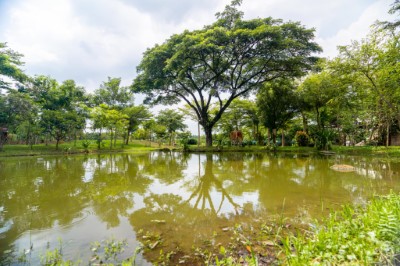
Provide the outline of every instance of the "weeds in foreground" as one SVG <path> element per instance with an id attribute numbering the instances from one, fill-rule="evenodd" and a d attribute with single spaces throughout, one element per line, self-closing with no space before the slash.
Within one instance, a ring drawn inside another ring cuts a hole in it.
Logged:
<path id="1" fill-rule="evenodd" d="M 400 195 L 391 194 L 387 196 L 373 199 L 367 206 L 357 208 L 345 206 L 342 211 L 333 213 L 325 220 L 320 223 L 316 228 L 314 232 L 307 234 L 299 234 L 288 237 L 283 241 L 283 253 L 285 254 L 283 263 L 291 265 L 329 264 L 336 265 L 369 265 L 377 263 L 382 263 L 386 265 L 394 264 L 394 258 L 400 251 Z"/>

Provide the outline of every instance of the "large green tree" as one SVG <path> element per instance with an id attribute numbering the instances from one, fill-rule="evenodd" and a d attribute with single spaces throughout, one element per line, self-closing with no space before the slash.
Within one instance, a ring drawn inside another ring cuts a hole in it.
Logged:
<path id="1" fill-rule="evenodd" d="M 9 131 L 13 133 L 17 133 L 18 139 L 23 140 L 28 144 L 33 144 L 34 140 L 37 136 L 36 135 L 40 130 L 38 123 L 39 117 L 39 106 L 33 102 L 31 98 L 25 93 L 19 92 L 14 90 L 10 90 L 8 94 L 4 98 L 4 109 L 0 107 L 2 115 L 0 116 L 5 116 L 7 123 Z"/>
<path id="2" fill-rule="evenodd" d="M 67 111 L 60 109 L 56 110 L 43 110 L 41 120 L 43 128 L 56 140 L 56 149 L 58 149 L 59 144 L 61 140 L 65 140 L 67 136 L 74 132 L 77 127 L 82 128 L 85 122 L 85 118 L 81 116 L 75 112 L 71 111 Z"/>
<path id="3" fill-rule="evenodd" d="M 56 141 L 56 149 L 58 149 L 58 145 L 60 141 L 65 139 L 68 137 L 76 139 L 77 132 L 82 130 L 85 126 L 86 111 L 84 106 L 86 105 L 87 100 L 83 87 L 77 86 L 73 80 L 66 80 L 61 85 L 55 80 L 50 77 L 40 76 L 34 78 L 32 87 L 28 91 L 32 98 L 41 108 L 41 124 L 46 134 L 53 137 Z"/>
<path id="4" fill-rule="evenodd" d="M 300 97 L 300 101 L 305 102 L 300 104 L 301 107 L 312 112 L 315 118 L 314 120 L 316 123 L 318 129 L 323 129 L 328 121 L 328 103 L 330 103 L 334 97 L 338 96 L 338 89 L 337 91 L 338 84 L 335 84 L 334 79 L 329 71 L 323 71 L 319 73 L 313 73 L 308 76 L 300 85 L 297 92 L 299 97 Z"/>
<path id="5" fill-rule="evenodd" d="M 314 35 L 314 29 L 307 29 L 297 22 L 284 22 L 278 19 L 268 18 L 260 18 L 249 20 L 242 20 L 243 13 L 236 9 L 242 1 L 236 0 L 222 12 L 218 14 L 216 22 L 200 30 L 186 31 L 172 36 L 162 44 L 147 50 L 138 68 L 138 75 L 132 86 L 135 93 L 144 93 L 147 97 L 147 101 L 154 104 L 159 103 L 169 104 L 176 103 L 182 100 L 194 110 L 205 133 L 207 146 L 212 146 L 212 131 L 214 126 L 234 99 L 246 96 L 255 91 L 265 82 L 285 76 L 301 76 L 314 63 L 315 59 L 312 54 L 321 50 L 319 46 L 313 41 Z M 213 116 L 210 112 L 213 103 L 218 103 L 218 110 Z"/>
<path id="6" fill-rule="evenodd" d="M 358 88 L 357 92 L 359 97 L 363 97 L 367 110 L 370 135 L 369 139 L 372 140 L 374 136 L 379 135 L 382 141 L 389 146 L 391 127 L 397 122 L 400 128 L 400 110 L 398 104 L 400 101 L 400 91 L 399 87 L 400 81 L 400 35 L 392 29 L 380 29 L 372 32 L 368 37 L 359 42 L 353 42 L 351 45 L 340 47 L 340 53 L 338 57 L 338 61 L 342 69 L 346 69 L 347 74 L 353 81 L 353 85 Z"/>
<path id="7" fill-rule="evenodd" d="M 2 89 L 9 90 L 15 87 L 12 83 L 16 83 L 20 85 L 28 78 L 23 72 L 21 68 L 23 64 L 21 60 L 22 55 L 8 48 L 6 43 L 0 42 L 0 151 L 7 139 L 6 134 L 7 129 L 12 121 L 6 119 L 11 117 L 6 115 L 8 109 L 7 104 L 7 99 L 5 99 L 6 95 L 3 95 Z"/>
<path id="8" fill-rule="evenodd" d="M 2 133 L 3 127 L 7 127 L 7 134 L 18 133 L 19 140 L 25 140 L 27 144 L 31 143 L 31 142 L 35 136 L 34 131 L 36 131 L 38 119 L 38 106 L 31 100 L 27 94 L 19 92 L 15 90 L 9 89 L 8 93 L 4 95 L 0 96 L 0 151 L 2 150 L 2 146 L 5 144 L 8 139 L 5 134 Z"/>

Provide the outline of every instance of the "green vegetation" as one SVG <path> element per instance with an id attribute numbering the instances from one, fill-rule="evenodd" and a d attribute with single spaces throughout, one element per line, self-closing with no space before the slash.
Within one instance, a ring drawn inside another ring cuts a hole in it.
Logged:
<path id="1" fill-rule="evenodd" d="M 285 22 L 281 20 L 270 18 L 260 18 L 249 20 L 243 20 L 243 13 L 236 8 L 241 5 L 242 0 L 234 0 L 227 6 L 223 12 L 217 14 L 217 21 L 211 25 L 207 25 L 202 30 L 186 31 L 172 36 L 162 44 L 147 50 L 138 68 L 138 75 L 132 86 L 135 92 L 147 94 L 146 101 L 153 103 L 174 104 L 182 100 L 192 109 L 203 128 L 206 138 L 206 146 L 212 146 L 213 142 L 212 130 L 226 110 L 234 100 L 248 95 L 252 92 L 256 92 L 265 82 L 270 82 L 282 77 L 301 77 L 311 68 L 316 59 L 313 54 L 322 50 L 314 40 L 314 29 L 307 29 L 298 22 Z"/>
<path id="2" fill-rule="evenodd" d="M 50 155 L 62 155 L 84 153 L 93 153 L 126 152 L 139 152 L 155 150 L 160 148 L 159 144 L 153 142 L 136 140 L 127 145 L 120 140 L 118 141 L 114 149 L 104 148 L 110 146 L 110 140 L 101 141 L 104 147 L 100 149 L 98 149 L 96 141 L 83 140 L 79 140 L 75 142 L 60 143 L 57 150 L 55 144 L 38 144 L 33 146 L 33 147 L 25 145 L 6 145 L 3 150 L 4 151 L 0 153 L 0 157 L 21 156 Z"/>
<path id="3" fill-rule="evenodd" d="M 373 199 L 366 207 L 355 207 L 345 206 L 342 211 L 333 213 L 328 218 L 317 224 L 315 228 L 310 232 L 301 233 L 288 237 L 284 242 L 284 252 L 285 254 L 284 263 L 291 265 L 328 264 L 339 265 L 363 265 L 380 264 L 389 265 L 398 263 L 398 257 L 400 250 L 400 195 L 390 194 L 392 195 Z"/>
<path id="4" fill-rule="evenodd" d="M 110 140 L 102 140 L 100 149 L 96 140 L 78 140 L 75 142 L 62 142 L 57 150 L 55 144 L 38 144 L 33 146 L 25 145 L 6 145 L 0 155 L 0 157 L 21 156 L 50 155 L 61 155 L 85 153 L 104 153 L 127 152 L 131 153 L 165 149 L 189 152 L 268 152 L 308 154 L 312 154 L 319 153 L 318 149 L 313 147 L 291 146 L 278 147 L 273 145 L 263 146 L 252 145 L 246 146 L 215 146 L 211 147 L 201 146 L 197 146 L 196 140 L 189 138 L 190 133 L 182 133 L 177 136 L 181 140 L 179 145 L 173 146 L 169 146 L 167 142 L 160 145 L 160 142 L 144 140 L 133 140 L 127 145 L 121 139 L 117 140 L 116 145 L 110 150 Z M 367 146 L 353 147 L 332 145 L 330 154 L 340 154 L 349 155 L 368 156 L 391 157 L 395 158 L 400 157 L 400 147 L 396 146 L 384 147 L 386 146 Z"/>
<path id="5" fill-rule="evenodd" d="M 339 47 L 337 56 L 332 59 L 316 58 L 315 54 L 322 49 L 314 41 L 314 29 L 307 29 L 299 23 L 270 18 L 243 20 L 243 14 L 239 9 L 242 0 L 233 0 L 222 12 L 217 14 L 215 22 L 201 29 L 173 35 L 163 43 L 147 50 L 138 68 L 138 75 L 131 86 L 122 86 L 120 78 L 108 77 L 94 93 L 88 93 L 73 80 L 58 81 L 48 76 L 27 77 L 22 70 L 22 55 L 8 48 L 5 43 L 0 43 L 0 151 L 4 145 L 21 144 L 30 145 L 31 149 L 36 145 L 54 143 L 57 150 L 60 143 L 89 139 L 97 140 L 97 149 L 117 149 L 117 140 L 127 144 L 132 140 L 146 140 L 163 144 L 185 143 L 180 136 L 187 140 L 196 138 L 199 145 L 224 147 L 231 146 L 230 134 L 234 129 L 243 132 L 243 145 L 265 145 L 273 150 L 278 146 L 314 146 L 321 150 L 328 150 L 337 145 L 355 145 L 388 146 L 400 144 L 399 100 L 400 60 L 398 21 L 377 23 L 363 40 Z M 176 104 L 182 101 L 187 105 L 177 110 L 163 110 L 158 114 L 153 114 L 147 105 L 134 105 L 134 93 L 144 93 L 147 97 L 146 103 Z M 183 115 L 198 123 L 198 136 L 187 136 Z M 389 13 L 398 14 L 400 4 L 395 0 Z M 301 139 L 295 133 L 300 131 L 304 132 Z M 251 100 L 243 99 L 251 95 L 257 96 Z M 200 142 L 201 127 L 205 134 Z"/>
<path id="6" fill-rule="evenodd" d="M 315 54 L 322 49 L 313 41 L 315 29 L 307 29 L 299 23 L 270 18 L 243 20 L 243 13 L 238 10 L 242 0 L 233 0 L 222 12 L 217 14 L 215 22 L 201 29 L 173 35 L 163 43 L 147 50 L 138 68 L 138 75 L 131 86 L 121 86 L 121 78 L 108 77 L 94 93 L 88 93 L 73 80 L 58 81 L 48 76 L 29 77 L 22 72 L 22 55 L 8 48 L 5 42 L 0 42 L 0 157 L 10 156 L 113 152 L 138 152 L 163 148 L 197 152 L 229 152 L 242 151 L 314 153 L 329 149 L 331 153 L 369 156 L 400 157 L 400 148 L 390 145 L 400 145 L 400 44 L 399 21 L 377 23 L 364 39 L 338 48 L 338 55 L 332 59 L 315 58 Z M 234 236 L 230 247 L 211 246 L 209 250 L 195 249 L 192 261 L 219 265 L 258 264 L 262 257 L 273 263 L 297 265 L 318 264 L 394 264 L 400 252 L 400 196 L 392 194 L 386 197 L 372 199 L 366 206 L 346 207 L 311 227 L 290 233 L 283 222 L 278 225 L 265 225 L 256 232 L 252 229 L 244 232 L 242 226 L 232 229 Z M 93 263 L 135 264 L 135 255 L 142 249 L 137 249 L 129 261 L 119 260 L 118 255 L 124 251 L 125 242 L 111 240 L 93 244 Z M 154 115 L 147 105 L 134 105 L 134 93 L 143 93 L 147 96 L 146 103 L 176 104 L 183 100 L 187 106 L 180 111 L 165 109 Z M 64 261 L 61 247 L 48 251 L 42 258 L 42 265 L 73 265 L 79 262 Z M 196 121 L 206 134 L 202 139 L 185 132 L 184 115 Z M 243 142 L 234 147 L 229 135 L 234 129 L 243 132 Z M 144 246 L 145 252 L 154 249 L 162 239 L 151 237 Z M 161 252 L 157 261 L 161 264 L 169 264 L 175 251 L 166 254 Z M 162 165 L 164 179 L 170 179 L 175 170 Z M 395 0 L 389 12 L 396 14 L 400 11 L 400 2 Z M 252 95 L 256 100 L 242 99 Z M 21 264 L 27 259 L 21 256 Z"/>

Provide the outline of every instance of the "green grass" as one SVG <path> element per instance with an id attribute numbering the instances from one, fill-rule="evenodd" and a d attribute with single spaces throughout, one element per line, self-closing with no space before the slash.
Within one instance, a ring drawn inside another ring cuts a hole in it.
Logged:
<path id="1" fill-rule="evenodd" d="M 380 146 L 364 146 L 360 147 L 346 146 L 333 146 L 331 150 L 327 152 L 347 155 L 370 156 L 381 156 L 400 157 L 400 146 L 392 146 L 388 147 Z M 263 146 L 247 146 L 243 147 L 231 146 L 216 147 L 218 146 L 209 147 L 192 145 L 193 146 L 189 146 L 189 151 L 194 152 L 235 152 L 239 151 L 246 152 L 270 152 L 274 150 L 269 147 Z M 319 151 L 313 147 L 303 147 L 289 146 L 281 147 L 276 147 L 276 152 L 295 153 L 322 153 L 325 151 Z"/>
<path id="2" fill-rule="evenodd" d="M 197 145 L 190 145 L 189 147 L 189 151 L 192 152 L 248 152 L 265 151 L 267 150 L 265 146 L 247 146 L 243 147 L 233 146 L 214 146 L 210 147 L 202 146 L 198 147 Z"/>
<path id="3" fill-rule="evenodd" d="M 332 151 L 343 154 L 356 155 L 362 155 L 367 156 L 371 155 L 386 156 L 393 156 L 400 157 L 400 146 L 391 146 L 387 147 L 383 146 L 362 146 L 358 147 L 338 146 L 334 146 L 332 150 Z"/>
<path id="4" fill-rule="evenodd" d="M 60 154 L 64 154 L 85 153 L 84 140 L 80 140 L 75 143 L 69 142 L 60 143 L 57 151 L 54 143 L 47 145 L 43 144 L 33 145 L 32 150 L 29 145 L 4 145 L 3 150 L 0 154 L 0 157 L 15 156 L 53 155 Z M 97 148 L 97 144 L 95 140 L 90 140 L 87 149 L 89 153 L 122 152 L 137 152 L 161 149 L 165 148 L 182 150 L 181 146 L 171 147 L 164 145 L 159 145 L 158 143 L 141 140 L 133 140 L 128 145 L 124 145 L 121 140 L 117 140 L 117 145 L 111 149 L 109 140 L 103 140 L 100 149 Z M 349 147 L 339 146 L 333 146 L 331 152 L 339 154 L 366 156 L 375 156 L 400 157 L 400 146 L 389 146 L 391 147 L 377 146 Z M 192 145 L 188 147 L 190 152 L 270 152 L 274 150 L 270 147 L 264 146 L 247 146 L 243 147 L 233 146 L 226 146 L 220 147 L 216 146 L 210 147 Z M 310 154 L 319 152 L 316 148 L 310 147 L 304 147 L 287 146 L 283 147 L 276 147 L 276 152 L 295 153 L 305 153 Z"/>
<path id="5" fill-rule="evenodd" d="M 395 256 L 400 254 L 400 195 L 394 194 L 388 196 L 376 198 L 364 207 L 354 207 L 346 206 L 339 212 L 332 213 L 328 218 L 317 224 L 313 231 L 290 236 L 284 242 L 284 246 L 283 251 L 285 255 L 282 263 L 290 265 L 375 265 L 394 265 Z"/>
<path id="6" fill-rule="evenodd" d="M 94 141 L 90 141 L 88 146 L 85 150 L 83 140 L 80 140 L 75 143 L 73 142 L 66 142 L 59 144 L 58 150 L 56 150 L 56 145 L 53 143 L 47 145 L 41 144 L 31 146 L 18 144 L 19 145 L 7 145 L 9 144 L 3 146 L 3 151 L 0 152 L 0 157 L 21 156 L 49 155 L 56 155 L 84 153 L 87 151 L 89 153 L 96 153 L 119 152 L 141 152 L 154 150 L 160 148 L 159 144 L 147 141 L 134 140 L 127 145 L 123 144 L 121 140 L 117 141 L 117 145 L 110 150 L 110 142 L 106 140 L 102 142 L 102 145 L 100 149 L 97 148 L 97 143 Z"/>

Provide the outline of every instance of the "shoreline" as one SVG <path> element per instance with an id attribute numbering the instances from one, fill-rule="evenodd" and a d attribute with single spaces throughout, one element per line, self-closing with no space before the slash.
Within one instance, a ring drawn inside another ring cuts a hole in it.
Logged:
<path id="1" fill-rule="evenodd" d="M 225 146 L 215 146 L 211 147 L 199 146 L 190 146 L 186 151 L 183 147 L 167 146 L 160 146 L 156 143 L 149 144 L 144 141 L 138 141 L 127 145 L 118 144 L 116 148 L 111 149 L 107 148 L 98 149 L 97 147 L 92 147 L 85 149 L 80 146 L 74 146 L 69 143 L 62 143 L 57 151 L 54 144 L 46 145 L 36 145 L 31 149 L 29 145 L 19 144 L 9 145 L 5 145 L 0 153 L 0 158 L 15 157 L 21 157 L 61 155 L 92 154 L 123 153 L 132 153 L 156 151 L 166 151 L 194 153 L 209 153 L 244 152 L 279 153 L 294 153 L 308 155 L 321 155 L 330 156 L 339 155 L 362 156 L 387 157 L 394 158 L 400 158 L 400 146 L 392 146 L 388 147 L 382 146 L 371 146 L 355 147 L 333 146 L 332 150 L 324 151 L 318 150 L 312 147 L 296 147 L 292 146 L 278 147 L 272 149 L 266 146 L 247 146 L 243 147 Z"/>

